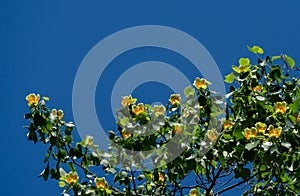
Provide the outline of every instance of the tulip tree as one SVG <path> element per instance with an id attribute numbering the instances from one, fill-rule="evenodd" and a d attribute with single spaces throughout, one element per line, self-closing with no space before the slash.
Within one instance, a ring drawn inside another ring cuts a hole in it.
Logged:
<path id="1" fill-rule="evenodd" d="M 229 93 L 224 97 L 210 89 L 211 82 L 203 78 L 195 78 L 193 86 L 189 86 L 184 89 L 184 95 L 172 94 L 166 106 L 160 105 L 151 106 L 144 103 L 139 103 L 137 99 L 130 96 L 124 96 L 121 102 L 123 107 L 118 110 L 116 130 L 107 132 L 110 140 L 109 151 L 105 152 L 97 147 L 92 136 L 88 135 L 81 141 L 74 141 L 72 136 L 75 127 L 74 123 L 66 121 L 62 110 L 48 108 L 46 104 L 50 99 L 36 94 L 29 94 L 26 98 L 29 108 L 29 113 L 24 116 L 29 121 L 27 138 L 35 143 L 43 143 L 45 147 L 45 168 L 40 175 L 45 181 L 51 178 L 57 180 L 63 195 L 175 195 L 219 195 L 233 189 L 242 187 L 245 191 L 243 195 L 300 195 L 300 136 L 299 132 L 300 122 L 299 108 L 300 104 L 300 81 L 295 74 L 298 70 L 293 59 L 285 54 L 274 56 L 265 56 L 263 49 L 258 46 L 247 47 L 256 56 L 257 60 L 251 61 L 247 58 L 240 58 L 238 64 L 232 66 L 232 72 L 224 78 L 229 87 Z M 154 167 L 149 169 L 143 164 L 145 159 L 149 159 Z M 173 143 L 172 150 L 168 150 L 169 143 Z"/>

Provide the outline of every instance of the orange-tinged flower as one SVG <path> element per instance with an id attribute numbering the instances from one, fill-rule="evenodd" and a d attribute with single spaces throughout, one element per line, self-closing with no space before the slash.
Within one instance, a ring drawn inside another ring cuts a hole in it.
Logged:
<path id="1" fill-rule="evenodd" d="M 196 189 L 191 189 L 189 195 L 192 196 L 198 196 L 199 195 L 199 191 Z"/>
<path id="2" fill-rule="evenodd" d="M 228 130 L 232 129 L 233 125 L 233 123 L 231 121 L 227 120 L 225 120 L 223 126 L 224 130 Z"/>
<path id="3" fill-rule="evenodd" d="M 165 178 L 163 173 L 159 173 L 159 177 L 158 180 L 159 182 L 163 182 Z"/>
<path id="4" fill-rule="evenodd" d="M 244 133 L 243 133 L 245 138 L 248 140 L 252 138 L 255 138 L 257 134 L 257 131 L 255 127 L 250 128 L 252 129 L 248 128 L 246 128 L 244 129 Z"/>
<path id="5" fill-rule="evenodd" d="M 124 107 L 127 106 L 131 105 L 136 103 L 137 99 L 133 98 L 132 98 L 131 94 L 130 96 L 126 96 L 122 97 L 122 99 L 121 103 Z"/>
<path id="6" fill-rule="evenodd" d="M 211 83 L 203 78 L 199 79 L 201 78 L 197 77 L 196 78 L 194 81 L 193 85 L 198 89 L 202 88 L 200 89 L 206 89 L 208 86 L 208 84 L 212 84 Z"/>
<path id="7" fill-rule="evenodd" d="M 171 94 L 170 99 L 170 101 L 172 105 L 176 104 L 180 104 L 181 99 L 180 94 Z"/>
<path id="8" fill-rule="evenodd" d="M 139 115 L 141 113 L 146 112 L 146 110 L 143 103 L 139 103 L 138 105 L 134 105 L 132 106 L 132 110 L 135 115 Z"/>
<path id="9" fill-rule="evenodd" d="M 272 126 L 271 124 L 268 128 L 269 134 L 270 137 L 274 137 L 279 138 L 280 134 L 281 136 L 282 127 L 274 128 L 273 124 Z"/>
<path id="10" fill-rule="evenodd" d="M 58 119 L 62 119 L 64 115 L 63 110 L 62 111 L 61 109 L 57 111 L 57 115 Z"/>
<path id="11" fill-rule="evenodd" d="M 183 125 L 181 124 L 175 124 L 174 127 L 174 132 L 175 134 L 182 133 L 183 127 Z"/>
<path id="12" fill-rule="evenodd" d="M 215 128 L 208 130 L 207 135 L 210 140 L 213 141 L 217 140 L 219 135 Z"/>
<path id="13" fill-rule="evenodd" d="M 97 188 L 101 190 L 107 190 L 109 187 L 107 182 L 105 178 L 104 177 L 102 178 L 95 178 L 94 182 L 95 182 Z"/>
<path id="14" fill-rule="evenodd" d="M 300 122 L 300 115 L 298 115 L 296 120 L 298 121 L 296 122 Z"/>
<path id="15" fill-rule="evenodd" d="M 262 91 L 263 88 L 261 84 L 258 85 L 252 88 L 252 90 L 257 92 L 258 91 Z"/>
<path id="16" fill-rule="evenodd" d="M 131 135 L 132 134 L 124 130 L 122 130 L 122 135 L 124 139 L 126 139 L 130 137 Z"/>
<path id="17" fill-rule="evenodd" d="M 259 122 L 255 124 L 257 131 L 263 134 L 265 134 L 266 128 L 267 130 L 267 125 L 264 123 Z"/>
<path id="18" fill-rule="evenodd" d="M 40 98 L 40 96 L 38 93 L 37 95 L 33 93 L 30 94 L 26 96 L 26 100 L 28 101 L 28 106 L 33 106 L 37 105 Z"/>
<path id="19" fill-rule="evenodd" d="M 286 112 L 287 110 L 287 106 L 286 102 L 277 102 L 275 105 L 275 112 L 278 113 L 282 113 L 282 114 Z"/>
<path id="20" fill-rule="evenodd" d="M 154 112 L 156 116 L 164 115 L 166 109 L 165 108 L 163 105 L 154 105 L 153 112 Z"/>
<path id="21" fill-rule="evenodd" d="M 70 172 L 68 175 L 67 173 L 65 178 L 67 183 L 70 184 L 77 183 L 78 180 L 78 176 L 76 172 Z"/>

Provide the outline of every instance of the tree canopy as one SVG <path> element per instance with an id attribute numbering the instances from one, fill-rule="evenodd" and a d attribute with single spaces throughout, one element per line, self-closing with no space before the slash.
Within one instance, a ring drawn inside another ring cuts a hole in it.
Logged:
<path id="1" fill-rule="evenodd" d="M 248 50 L 253 53 L 257 60 L 251 60 L 247 58 L 240 58 L 238 64 L 232 66 L 232 72 L 225 77 L 225 81 L 230 85 L 228 94 L 223 96 L 210 89 L 211 82 L 203 78 L 196 77 L 192 86 L 184 88 L 184 95 L 172 94 L 166 106 L 160 105 L 151 106 L 145 103 L 139 103 L 137 98 L 130 96 L 123 96 L 121 102 L 123 107 L 118 110 L 116 131 L 108 131 L 110 141 L 109 152 L 104 152 L 94 143 L 93 136 L 88 135 L 81 141 L 74 141 L 72 135 L 75 127 L 74 123 L 65 120 L 63 111 L 47 107 L 48 98 L 33 93 L 28 95 L 26 99 L 30 110 L 24 117 L 29 121 L 27 138 L 35 143 L 41 143 L 48 147 L 44 161 L 46 166 L 40 175 L 45 181 L 50 177 L 57 180 L 64 196 L 71 194 L 78 195 L 198 195 L 219 195 L 238 186 L 245 185 L 244 195 L 300 195 L 300 136 L 299 132 L 300 122 L 299 108 L 300 104 L 300 81 L 295 72 L 299 70 L 295 65 L 294 60 L 287 55 L 268 56 L 264 55 L 264 50 L 258 46 L 248 47 Z M 99 176 L 99 169 L 103 171 L 106 175 Z M 147 167 L 146 162 L 151 163 L 152 168 Z"/>

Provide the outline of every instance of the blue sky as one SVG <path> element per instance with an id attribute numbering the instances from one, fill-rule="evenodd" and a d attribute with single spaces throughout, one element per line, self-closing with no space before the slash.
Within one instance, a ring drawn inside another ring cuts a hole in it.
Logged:
<path id="1" fill-rule="evenodd" d="M 0 0 L 0 67 L 1 101 L 2 105 L 1 114 L 1 159 L 0 163 L 1 173 L 0 183 L 2 195 L 43 195 L 48 196 L 59 195 L 61 191 L 55 180 L 45 183 L 37 176 L 44 166 L 42 162 L 46 148 L 26 141 L 26 131 L 22 126 L 28 124 L 22 117 L 28 110 L 24 97 L 31 92 L 36 92 L 51 97 L 50 107 L 62 108 L 66 114 L 65 119 L 73 120 L 72 111 L 72 91 L 74 79 L 78 68 L 81 62 L 90 49 L 101 40 L 115 32 L 130 27 L 140 25 L 163 25 L 173 27 L 190 34 L 205 46 L 214 58 L 224 76 L 229 73 L 231 65 L 236 63 L 240 57 L 252 57 L 245 46 L 257 44 L 264 48 L 266 53 L 272 55 L 285 53 L 294 58 L 297 64 L 300 60 L 300 1 L 295 0 L 281 1 L 248 1 L 244 0 L 228 1 L 137 1 L 98 1 L 94 0 L 86 1 L 48 1 Z M 136 50 L 136 54 L 125 54 L 111 63 L 121 63 L 123 59 L 128 65 L 151 59 L 156 56 L 158 61 L 170 55 L 170 63 L 186 62 L 170 54 L 162 55 L 157 51 Z M 154 101 L 160 96 L 165 96 L 166 88 L 156 83 L 143 85 L 135 90 L 134 94 L 144 101 Z M 119 72 L 109 68 L 102 79 L 106 85 L 98 86 L 96 96 L 96 106 L 108 100 L 105 95 L 113 83 L 112 79 Z M 107 107 L 102 111 L 97 111 L 99 118 L 106 122 L 104 128 L 109 129 L 113 128 L 113 119 Z M 185 70 L 192 81 L 195 74 L 192 70 Z M 229 194 L 239 195 L 238 191 Z"/>

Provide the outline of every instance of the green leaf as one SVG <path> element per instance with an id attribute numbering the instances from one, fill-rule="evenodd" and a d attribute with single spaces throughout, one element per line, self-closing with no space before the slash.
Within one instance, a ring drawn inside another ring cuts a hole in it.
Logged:
<path id="1" fill-rule="evenodd" d="M 46 167 L 41 173 L 39 176 L 39 177 L 43 177 L 44 181 L 47 181 L 50 171 L 50 168 L 49 161 Z"/>
<path id="2" fill-rule="evenodd" d="M 48 162 L 50 156 L 52 151 L 52 147 L 51 145 L 47 151 L 44 161 L 44 163 Z"/>
<path id="3" fill-rule="evenodd" d="M 190 86 L 189 86 L 185 88 L 184 91 L 184 95 L 187 97 L 193 97 L 194 96 L 194 92 L 195 92 L 194 88 Z"/>
<path id="4" fill-rule="evenodd" d="M 282 71 L 281 67 L 277 65 L 273 65 L 272 67 L 271 65 L 271 69 L 269 74 L 269 78 L 270 78 L 272 82 L 276 80 L 276 81 L 280 82 L 282 75 Z"/>
<path id="5" fill-rule="evenodd" d="M 240 73 L 241 72 L 239 68 L 236 66 L 232 65 L 232 68 L 235 72 Z"/>
<path id="6" fill-rule="evenodd" d="M 50 100 L 49 97 L 44 96 L 42 97 L 45 101 L 49 101 Z"/>
<path id="7" fill-rule="evenodd" d="M 239 64 L 242 66 L 246 66 L 250 64 L 250 62 L 249 58 L 240 58 L 239 60 Z"/>
<path id="8" fill-rule="evenodd" d="M 37 126 L 41 126 L 45 124 L 46 120 L 46 119 L 41 116 L 40 114 L 36 113 L 34 116 L 33 121 L 34 119 L 34 124 Z"/>
<path id="9" fill-rule="evenodd" d="M 259 54 L 263 54 L 264 52 L 265 51 L 261 48 L 259 48 L 258 51 Z"/>
<path id="10" fill-rule="evenodd" d="M 234 76 L 231 72 L 231 74 L 229 74 L 226 76 L 225 77 L 225 82 L 230 84 L 231 83 L 234 81 Z"/>
<path id="11" fill-rule="evenodd" d="M 284 57 L 289 66 L 292 68 L 295 66 L 295 61 L 290 57 L 286 55 L 284 55 Z"/>
<path id="12" fill-rule="evenodd" d="M 259 140 L 257 141 L 253 141 L 255 142 L 248 143 L 245 145 L 245 149 L 247 149 L 249 151 L 256 147 L 258 146 L 256 145 L 258 145 L 260 141 Z"/>
<path id="13" fill-rule="evenodd" d="M 245 180 L 246 179 L 251 175 L 251 171 L 247 168 L 243 168 L 242 166 L 239 166 L 234 169 L 235 177 L 235 178 L 239 178 L 240 177 Z"/>
<path id="14" fill-rule="evenodd" d="M 257 54 L 263 54 L 264 52 L 264 50 L 263 49 L 256 45 L 255 44 L 252 48 L 248 46 L 247 45 L 248 50 L 255 54 L 259 53 Z"/>
<path id="15" fill-rule="evenodd" d="M 244 135 L 243 135 L 241 130 L 234 130 L 233 135 L 236 139 L 237 141 L 244 138 Z"/>
<path id="16" fill-rule="evenodd" d="M 76 170 L 73 163 L 72 162 L 68 162 L 68 165 L 71 171 L 73 172 L 77 171 Z"/>
<path id="17" fill-rule="evenodd" d="M 231 135 L 229 134 L 225 134 L 223 135 L 224 139 L 228 140 L 232 139 Z"/>
<path id="18" fill-rule="evenodd" d="M 281 58 L 281 56 L 272 56 L 272 61 L 276 60 Z"/>
<path id="19" fill-rule="evenodd" d="M 66 183 L 65 185 L 65 182 L 61 181 L 58 183 L 60 185 L 58 186 L 62 188 L 65 187 Z"/>

